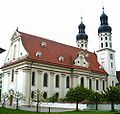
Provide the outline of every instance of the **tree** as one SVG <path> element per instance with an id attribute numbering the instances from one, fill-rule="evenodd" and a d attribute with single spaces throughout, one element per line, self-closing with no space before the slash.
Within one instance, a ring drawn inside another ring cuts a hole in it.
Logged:
<path id="1" fill-rule="evenodd" d="M 78 110 L 78 103 L 86 99 L 87 99 L 87 98 L 89 91 L 88 89 L 81 86 L 77 86 L 73 88 L 70 88 L 66 95 L 66 100 L 72 102 L 76 102 L 76 110 Z"/>
<path id="2" fill-rule="evenodd" d="M 111 110 L 114 111 L 115 109 L 114 108 L 114 104 L 118 104 L 120 101 L 120 87 L 114 86 L 115 87 L 111 86 L 109 87 L 107 87 L 107 89 L 103 91 L 104 98 L 111 103 Z"/>
<path id="3" fill-rule="evenodd" d="M 18 91 L 14 94 L 16 101 L 16 108 L 18 111 L 18 107 L 19 101 L 20 100 L 24 99 L 23 94 Z"/>
<path id="4" fill-rule="evenodd" d="M 2 102 L 2 107 L 6 106 L 5 105 L 5 102 L 8 97 L 8 94 L 5 92 L 6 93 L 2 94 L 3 104 Z"/>
<path id="5" fill-rule="evenodd" d="M 43 98 L 43 93 L 38 89 L 34 91 L 35 99 L 37 102 L 36 106 L 37 108 L 36 112 L 38 112 L 38 109 L 39 103 Z"/>
<path id="6" fill-rule="evenodd" d="M 10 105 L 12 105 L 14 96 L 14 90 L 12 89 L 11 88 L 8 92 L 8 96 L 10 103 Z"/>
<path id="7" fill-rule="evenodd" d="M 54 95 L 49 98 L 48 99 L 49 102 L 53 102 L 53 103 L 58 101 L 58 96 L 56 94 L 52 94 Z"/>
<path id="8" fill-rule="evenodd" d="M 102 100 L 102 95 L 100 93 L 96 92 L 95 92 L 91 90 L 91 95 L 89 95 L 88 99 L 91 103 L 95 103 L 96 105 L 96 110 L 98 110 L 98 102 L 99 104 Z"/>

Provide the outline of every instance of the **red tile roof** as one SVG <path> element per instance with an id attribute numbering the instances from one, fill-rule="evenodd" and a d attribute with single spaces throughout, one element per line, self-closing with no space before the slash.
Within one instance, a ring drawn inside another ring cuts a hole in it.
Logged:
<path id="1" fill-rule="evenodd" d="M 100 64 L 98 63 L 96 54 L 88 51 L 82 50 L 90 56 L 86 58 L 87 62 L 89 63 L 89 67 L 88 68 L 75 66 L 74 64 L 74 60 L 76 59 L 78 52 L 83 49 L 81 49 L 74 47 L 70 46 L 60 43 L 50 40 L 40 37 L 28 34 L 21 32 L 20 32 L 23 44 L 24 47 L 29 54 L 28 57 L 29 60 L 32 60 L 37 61 L 42 63 L 55 65 L 69 68 L 74 68 L 86 70 L 103 74 L 108 74 L 105 71 L 105 70 L 99 68 L 100 66 Z M 36 52 L 39 51 L 42 53 L 41 56 L 42 57 L 36 57 Z M 64 61 L 60 61 L 57 59 L 61 56 L 65 57 L 64 58 Z M 42 46 L 41 45 L 42 42 L 44 42 L 46 43 L 46 47 Z"/>

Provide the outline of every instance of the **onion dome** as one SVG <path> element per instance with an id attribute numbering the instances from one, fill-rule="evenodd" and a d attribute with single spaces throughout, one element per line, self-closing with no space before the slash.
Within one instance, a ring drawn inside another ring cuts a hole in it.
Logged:
<path id="1" fill-rule="evenodd" d="M 99 30 L 98 28 L 98 33 L 105 32 L 111 32 L 112 30 L 112 29 L 108 24 L 108 17 L 104 12 L 104 7 L 103 9 L 103 13 L 100 17 L 101 24 L 100 25 Z"/>
<path id="2" fill-rule="evenodd" d="M 83 24 L 82 20 L 81 21 L 80 25 L 78 26 L 79 32 L 78 35 L 76 37 L 77 42 L 78 40 L 88 40 L 88 35 L 85 33 L 85 25 Z M 82 18 L 81 18 L 82 19 Z"/>

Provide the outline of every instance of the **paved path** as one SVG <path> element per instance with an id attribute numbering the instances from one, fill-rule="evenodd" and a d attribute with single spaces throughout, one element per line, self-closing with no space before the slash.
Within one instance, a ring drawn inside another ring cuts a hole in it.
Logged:
<path id="1" fill-rule="evenodd" d="M 71 111 L 75 109 L 73 109 L 69 108 L 71 109 L 66 108 L 62 108 L 48 107 L 40 107 L 39 105 L 39 112 L 58 112 Z M 37 112 L 35 111 L 37 110 L 35 106 L 27 107 L 29 106 L 19 106 L 20 111 L 21 110 L 25 110 Z M 16 109 L 16 105 L 11 105 L 13 106 L 7 105 L 4 106 L 7 108 Z M 1 103 L 0 106 L 1 107 L 2 107 Z"/>

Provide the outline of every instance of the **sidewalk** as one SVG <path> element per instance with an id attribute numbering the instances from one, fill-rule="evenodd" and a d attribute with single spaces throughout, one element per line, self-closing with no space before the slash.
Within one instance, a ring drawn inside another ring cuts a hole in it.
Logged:
<path id="1" fill-rule="evenodd" d="M 62 108 L 48 107 L 40 107 L 39 105 L 39 110 L 38 108 L 39 112 L 58 112 L 71 111 L 75 109 Z M 29 107 L 27 106 L 19 106 L 19 109 L 22 110 L 31 111 L 36 112 L 37 108 L 34 106 Z M 16 109 L 16 105 L 11 105 L 13 106 L 8 105 L 5 105 L 6 108 Z M 1 103 L 0 106 L 1 107 L 2 107 Z"/>

